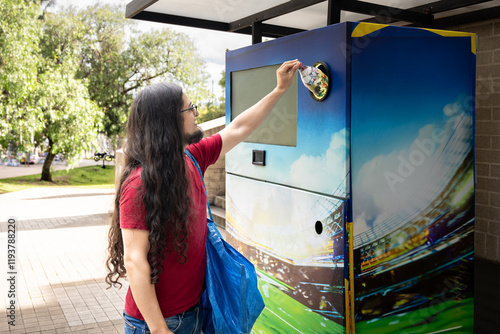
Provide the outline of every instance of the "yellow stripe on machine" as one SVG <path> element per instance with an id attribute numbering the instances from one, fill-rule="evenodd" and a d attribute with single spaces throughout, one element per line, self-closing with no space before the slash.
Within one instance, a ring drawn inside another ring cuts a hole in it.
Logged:
<path id="1" fill-rule="evenodd" d="M 423 28 L 423 29 L 439 35 L 445 37 L 470 37 L 471 39 L 471 52 L 475 55 L 477 51 L 476 40 L 476 34 L 472 33 L 463 32 L 455 31 L 440 30 L 434 29 L 429 29 Z"/>
<path id="2" fill-rule="evenodd" d="M 380 24 L 376 24 L 361 22 L 355 28 L 351 33 L 351 37 L 362 37 L 366 35 L 370 34 L 376 31 L 384 28 L 390 25 Z"/>

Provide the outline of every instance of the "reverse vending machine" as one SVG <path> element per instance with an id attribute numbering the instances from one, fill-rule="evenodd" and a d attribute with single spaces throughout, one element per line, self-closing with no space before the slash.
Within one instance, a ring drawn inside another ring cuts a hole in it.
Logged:
<path id="1" fill-rule="evenodd" d="M 226 58 L 226 124 L 276 86 L 275 71 L 284 60 L 298 59 L 304 64 L 317 66 L 329 76 L 329 93 L 322 101 L 315 98 L 298 78 L 258 131 L 226 155 L 226 228 L 228 241 L 254 263 L 259 277 L 259 284 L 266 306 L 252 330 L 257 333 L 473 333 L 474 193 L 474 152 L 473 147 L 476 40 L 473 34 L 458 32 L 347 22 L 289 36 L 228 52 Z"/>

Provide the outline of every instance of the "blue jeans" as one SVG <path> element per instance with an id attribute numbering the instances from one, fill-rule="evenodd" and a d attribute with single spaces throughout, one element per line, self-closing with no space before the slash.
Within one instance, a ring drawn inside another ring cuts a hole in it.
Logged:
<path id="1" fill-rule="evenodd" d="M 203 310 L 200 304 L 193 310 L 184 312 L 174 316 L 165 319 L 167 325 L 169 329 L 176 334 L 197 334 L 202 333 Z M 123 312 L 124 322 L 124 334 L 150 334 L 150 331 L 145 321 L 132 317 L 125 312 Z"/>

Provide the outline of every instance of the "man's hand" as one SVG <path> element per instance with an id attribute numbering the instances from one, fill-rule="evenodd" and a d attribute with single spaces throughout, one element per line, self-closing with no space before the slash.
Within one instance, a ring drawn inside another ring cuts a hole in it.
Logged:
<path id="1" fill-rule="evenodd" d="M 301 63 L 297 60 L 292 60 L 284 62 L 276 71 L 277 79 L 277 90 L 282 91 L 286 91 L 292 85 L 295 74 L 298 69 Z"/>

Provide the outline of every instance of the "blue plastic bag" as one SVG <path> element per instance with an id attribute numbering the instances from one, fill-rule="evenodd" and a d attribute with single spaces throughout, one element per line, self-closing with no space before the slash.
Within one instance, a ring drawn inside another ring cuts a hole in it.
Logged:
<path id="1" fill-rule="evenodd" d="M 249 333 L 258 317 L 265 306 L 263 299 L 258 289 L 256 272 L 253 264 L 223 239 L 213 220 L 208 201 L 207 206 L 210 218 L 207 218 L 207 239 L 206 243 L 207 259 L 207 269 L 205 277 L 206 289 L 202 296 L 202 305 L 204 313 L 203 334 L 236 334 Z M 186 150 L 186 154 L 194 163 L 202 176 L 201 171 L 196 161 L 190 152 Z"/>
<path id="2" fill-rule="evenodd" d="M 203 330 L 205 334 L 223 334 L 249 333 L 265 305 L 261 295 L 258 289 L 256 272 L 253 264 L 226 242 L 222 238 L 214 222 L 208 219 L 207 244 L 206 243 L 207 255 L 206 289 L 202 297 L 202 304 L 205 312 Z"/>

